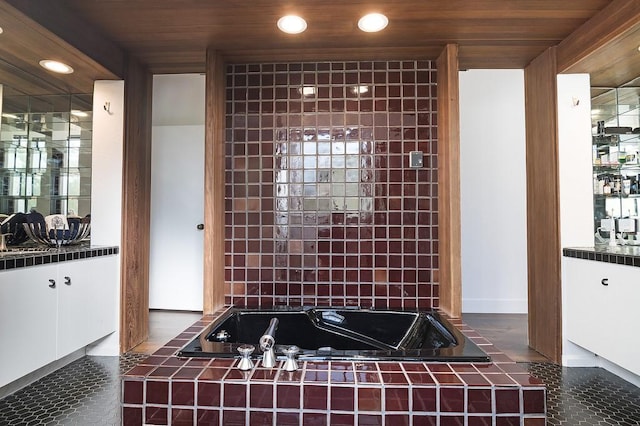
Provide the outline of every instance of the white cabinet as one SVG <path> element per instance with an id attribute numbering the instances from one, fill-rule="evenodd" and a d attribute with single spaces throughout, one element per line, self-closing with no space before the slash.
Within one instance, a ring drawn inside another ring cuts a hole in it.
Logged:
<path id="1" fill-rule="evenodd" d="M 69 262 L 59 264 L 57 277 L 58 291 L 57 328 L 58 332 L 57 347 L 57 357 L 60 358 L 81 348 L 114 331 L 116 322 L 116 303 L 117 261 L 115 256 L 107 256 Z"/>
<path id="2" fill-rule="evenodd" d="M 0 386 L 7 384 L 34 370 L 56 360 L 56 311 L 57 289 L 48 281 L 56 276 L 57 267 L 47 265 L 0 272 Z"/>
<path id="3" fill-rule="evenodd" d="M 86 259 L 64 262 L 42 266 L 36 266 L 0 272 L 0 366 L 0 387 L 5 385 L 55 360 L 63 357 L 115 331 L 117 323 L 116 303 L 118 276 L 118 265 L 117 256 L 103 256 Z"/>
<path id="4" fill-rule="evenodd" d="M 592 352 L 640 376 L 640 341 L 637 337 L 637 329 L 640 324 L 640 268 L 564 257 L 563 262 L 564 287 L 566 304 L 566 338 Z"/>

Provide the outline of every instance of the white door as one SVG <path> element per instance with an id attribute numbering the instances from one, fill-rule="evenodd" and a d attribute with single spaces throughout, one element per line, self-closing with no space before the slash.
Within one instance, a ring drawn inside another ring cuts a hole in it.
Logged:
<path id="1" fill-rule="evenodd" d="M 189 126 L 153 126 L 150 258 L 150 283 L 149 308 L 154 309 L 181 310 L 203 310 L 203 231 L 197 226 L 203 223 L 204 171 L 204 126 L 191 125 Z"/>
<path id="2" fill-rule="evenodd" d="M 172 75 L 155 75 L 153 86 L 153 106 L 151 212 L 149 308 L 154 309 L 202 311 L 203 306 L 203 231 L 197 228 L 204 220 L 204 164 L 205 76 L 197 74 L 176 74 Z"/>

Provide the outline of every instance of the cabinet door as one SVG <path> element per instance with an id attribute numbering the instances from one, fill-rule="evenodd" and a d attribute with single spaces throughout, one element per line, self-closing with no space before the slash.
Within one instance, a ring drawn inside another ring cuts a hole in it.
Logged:
<path id="1" fill-rule="evenodd" d="M 637 330 L 640 323 L 640 267 L 610 265 L 612 269 L 608 276 L 602 276 L 607 279 L 608 286 L 602 286 L 607 293 L 607 314 L 600 317 L 601 321 L 606 321 L 607 325 L 605 332 L 612 337 L 607 339 L 608 347 L 602 351 L 602 356 L 632 372 L 640 375 L 640 343 Z"/>
<path id="2" fill-rule="evenodd" d="M 114 255 L 70 262 L 61 263 L 59 269 L 58 322 L 58 346 L 57 356 L 62 357 L 91 343 L 115 330 L 116 307 L 115 300 L 117 280 L 117 261 Z"/>
<path id="3" fill-rule="evenodd" d="M 634 336 L 635 330 L 640 322 L 640 268 L 584 260 L 565 258 L 564 263 L 566 311 L 566 334 L 568 339 L 590 351 L 635 373 L 640 375 L 640 342 Z"/>
<path id="4" fill-rule="evenodd" d="M 89 344 L 117 330 L 119 314 L 118 316 L 117 290 L 119 285 L 119 264 L 117 256 L 105 256 L 93 259 L 90 274 L 90 298 L 88 304 L 90 311 L 90 326 L 87 336 Z"/>
<path id="5" fill-rule="evenodd" d="M 0 387 L 7 384 L 55 360 L 56 352 L 56 306 L 57 288 L 61 285 L 56 279 L 57 266 L 45 265 L 0 272 Z M 56 280 L 55 288 L 50 287 L 50 279 Z"/>

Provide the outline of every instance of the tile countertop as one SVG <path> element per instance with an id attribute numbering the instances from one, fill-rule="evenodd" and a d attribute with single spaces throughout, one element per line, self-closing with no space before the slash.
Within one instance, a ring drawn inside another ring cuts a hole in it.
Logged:
<path id="1" fill-rule="evenodd" d="M 95 257 L 113 255 L 120 253 L 118 246 L 96 246 L 88 244 L 79 244 L 59 248 L 39 247 L 24 247 L 24 251 L 17 252 L 0 252 L 0 272 L 13 269 L 24 268 L 32 266 L 49 264 Z M 13 251 L 19 247 L 12 247 Z"/>
<path id="2" fill-rule="evenodd" d="M 591 260 L 630 266 L 640 267 L 640 246 L 618 246 L 612 247 L 604 244 L 604 246 L 584 247 L 571 247 L 563 248 L 563 256 L 576 258 L 580 259 Z"/>

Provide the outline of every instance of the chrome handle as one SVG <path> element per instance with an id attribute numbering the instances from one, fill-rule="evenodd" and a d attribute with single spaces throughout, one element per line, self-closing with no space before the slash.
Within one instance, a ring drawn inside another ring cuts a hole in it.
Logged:
<path id="1" fill-rule="evenodd" d="M 50 279 L 48 280 L 50 284 L 49 285 L 50 288 L 55 288 L 56 284 L 56 283 L 54 279 Z"/>
<path id="2" fill-rule="evenodd" d="M 65 276 L 64 279 L 65 279 L 64 283 L 67 285 L 71 285 L 71 278 L 69 276 Z"/>
<path id="3" fill-rule="evenodd" d="M 605 286 L 608 286 L 609 285 L 608 280 L 608 278 L 604 278 L 601 280 L 601 284 Z"/>
<path id="4" fill-rule="evenodd" d="M 253 345 L 244 344 L 237 348 L 238 352 L 240 353 L 242 358 L 238 364 L 238 369 L 245 371 L 250 370 L 254 365 L 250 357 L 255 348 Z"/>

